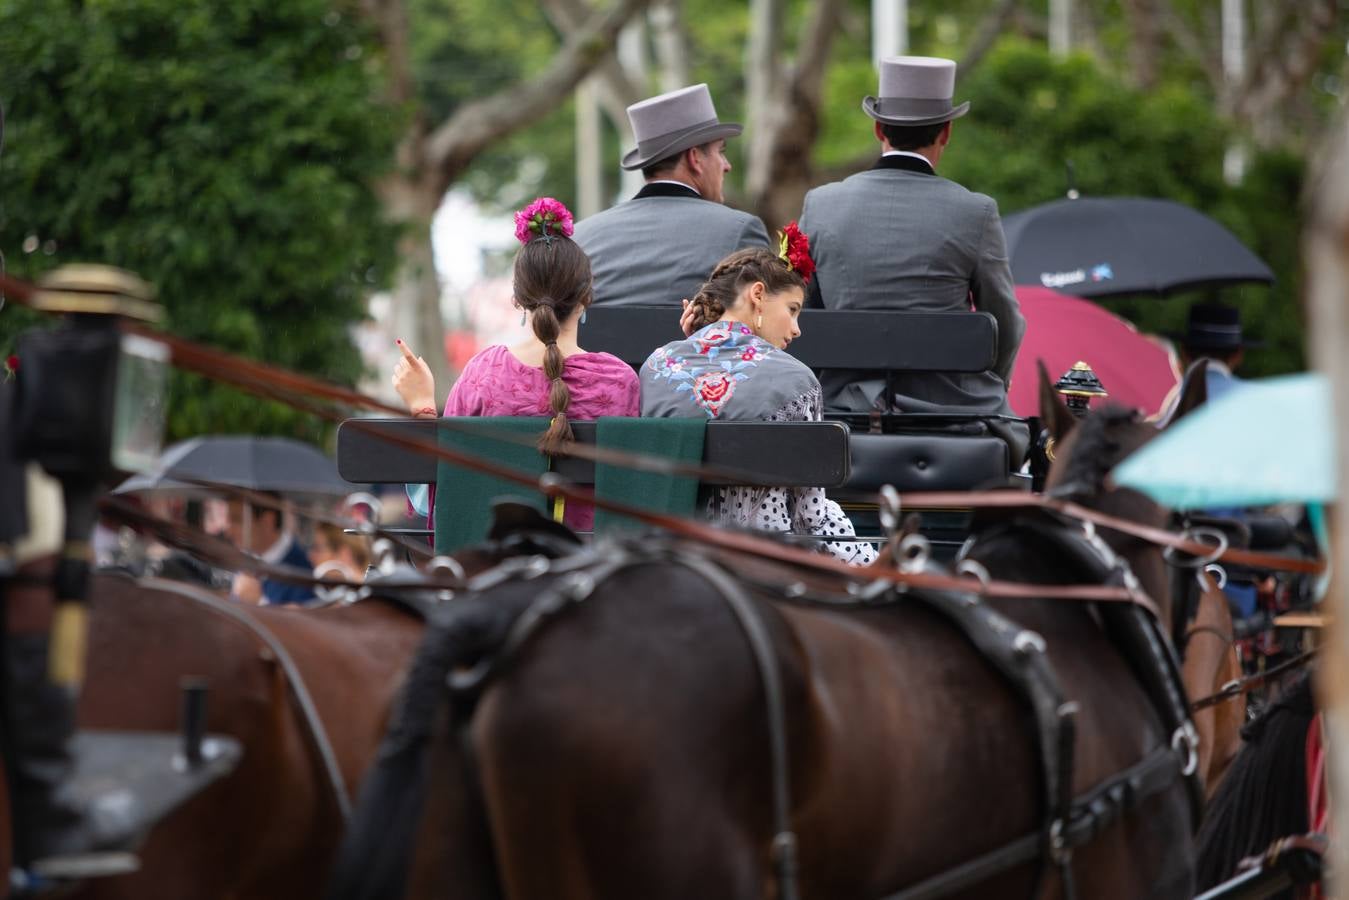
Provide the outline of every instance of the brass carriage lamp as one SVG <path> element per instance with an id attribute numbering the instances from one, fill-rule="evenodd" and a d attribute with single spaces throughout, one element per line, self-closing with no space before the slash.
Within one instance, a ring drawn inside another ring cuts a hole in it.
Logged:
<path id="1" fill-rule="evenodd" d="M 163 343 L 122 331 L 123 320 L 159 321 L 163 309 L 153 301 L 153 289 L 133 274 L 105 265 L 66 265 L 41 278 L 31 306 L 63 317 L 57 328 L 30 331 L 20 338 L 17 350 L 23 369 L 18 379 L 14 414 L 16 455 L 39 462 L 54 477 L 106 482 L 121 473 L 148 469 L 157 461 L 162 443 L 169 350 Z"/>
<path id="2" fill-rule="evenodd" d="M 1091 401 L 1096 398 L 1104 398 L 1110 396 L 1089 365 L 1083 361 L 1078 361 L 1055 383 L 1054 388 L 1065 399 L 1065 403 L 1076 418 L 1082 418 L 1089 412 Z"/>

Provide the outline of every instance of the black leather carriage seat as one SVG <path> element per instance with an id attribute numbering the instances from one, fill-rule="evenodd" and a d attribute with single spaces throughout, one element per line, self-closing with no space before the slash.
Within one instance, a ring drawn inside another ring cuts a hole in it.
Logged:
<path id="1" fill-rule="evenodd" d="M 853 432 L 850 436 L 851 475 L 845 488 L 836 493 L 841 498 L 864 493 L 874 493 L 887 483 L 901 492 L 993 489 L 1007 486 L 1009 464 L 1007 444 L 994 436 L 967 436 L 943 434 L 873 434 Z"/>

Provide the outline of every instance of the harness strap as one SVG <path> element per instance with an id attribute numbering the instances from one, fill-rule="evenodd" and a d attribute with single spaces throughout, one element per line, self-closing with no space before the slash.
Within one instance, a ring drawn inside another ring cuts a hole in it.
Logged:
<path id="1" fill-rule="evenodd" d="M 723 598 L 744 632 L 764 689 L 768 716 L 773 807 L 773 823 L 772 856 L 780 900 L 798 900 L 798 881 L 797 837 L 791 828 L 790 772 L 785 719 L 785 702 L 781 676 L 772 638 L 748 594 L 723 569 L 706 559 L 689 554 L 678 554 L 676 561 L 706 579 Z"/>
<path id="2" fill-rule="evenodd" d="M 1190 708 L 1192 712 L 1196 712 L 1252 691 L 1277 676 L 1311 662 L 1317 654 L 1319 648 L 1314 648 L 1264 671 L 1226 684 L 1216 693 L 1192 702 Z"/>
<path id="3" fill-rule="evenodd" d="M 206 592 L 182 583 L 153 577 L 134 579 L 146 587 L 188 598 L 242 625 L 259 639 L 273 655 L 281 668 L 300 713 L 300 718 L 319 758 L 321 769 L 326 779 L 344 825 L 349 824 L 351 817 L 351 799 L 330 740 L 300 671 L 286 648 L 269 629 L 239 609 Z"/>
<path id="4" fill-rule="evenodd" d="M 1175 753 L 1170 747 L 1162 746 L 1153 750 L 1138 763 L 1108 779 L 1072 801 L 1072 813 L 1062 832 L 1065 846 L 1075 848 L 1084 845 L 1145 800 L 1167 788 L 1180 772 L 1181 766 Z M 898 892 L 884 896 L 879 900 L 936 900 L 968 889 L 1002 872 L 1037 859 L 1042 853 L 1042 837 L 1038 832 L 1022 836 L 998 848 Z"/>

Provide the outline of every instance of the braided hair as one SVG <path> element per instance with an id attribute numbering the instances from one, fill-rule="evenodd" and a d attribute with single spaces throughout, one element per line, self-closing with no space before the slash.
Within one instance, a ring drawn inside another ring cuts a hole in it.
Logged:
<path id="1" fill-rule="evenodd" d="M 805 291 L 806 283 L 799 273 L 790 268 L 786 260 L 767 248 L 745 248 L 732 253 L 719 262 L 691 300 L 694 309 L 693 325 L 696 330 L 718 321 L 727 310 L 733 306 L 744 288 L 757 281 L 763 282 L 768 293 L 778 293 L 795 287 Z"/>
<path id="2" fill-rule="evenodd" d="M 570 401 L 570 392 L 562 377 L 566 362 L 557 344 L 561 324 L 580 307 L 588 306 L 592 299 L 590 263 L 584 251 L 571 239 L 561 234 L 546 234 L 532 238 L 519 250 L 514 263 L 513 287 L 516 303 L 529 314 L 534 336 L 545 346 L 543 370 L 550 383 L 548 397 L 553 419 L 539 441 L 539 447 L 544 453 L 557 454 L 564 442 L 572 440 L 574 435 L 566 414 Z"/>

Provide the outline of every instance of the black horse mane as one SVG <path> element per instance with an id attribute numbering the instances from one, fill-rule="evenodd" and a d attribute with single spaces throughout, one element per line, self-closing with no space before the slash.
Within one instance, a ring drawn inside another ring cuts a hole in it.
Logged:
<path id="1" fill-rule="evenodd" d="M 1077 425 L 1074 431 L 1076 440 L 1059 484 L 1066 486 L 1075 494 L 1098 493 L 1104 486 L 1105 480 L 1111 469 L 1120 461 L 1121 443 L 1118 436 L 1120 426 L 1136 424 L 1140 419 L 1136 410 L 1116 405 L 1110 405 L 1094 412 Z"/>
<path id="2" fill-rule="evenodd" d="M 1310 677 L 1305 675 L 1264 713 L 1242 729 L 1243 745 L 1211 800 L 1198 838 L 1197 885 L 1202 891 L 1232 877 L 1241 859 L 1264 851 L 1272 842 L 1284 836 L 1306 833 L 1310 827 L 1306 780 L 1306 736 L 1315 712 Z"/>

